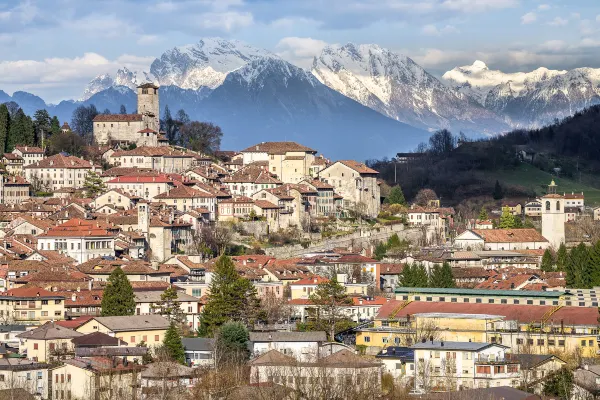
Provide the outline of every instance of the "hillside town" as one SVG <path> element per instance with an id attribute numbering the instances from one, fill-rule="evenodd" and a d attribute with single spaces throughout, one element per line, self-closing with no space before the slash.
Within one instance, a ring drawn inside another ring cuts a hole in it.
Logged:
<path id="1" fill-rule="evenodd" d="M 171 144 L 160 128 L 158 85 L 140 84 L 136 114 L 99 114 L 93 119 L 94 159 L 86 159 L 63 152 L 51 155 L 41 146 L 17 145 L 2 157 L 3 171 L 0 188 L 0 391 L 20 399 L 359 399 L 452 398 L 452 391 L 478 397 L 593 399 L 600 394 L 600 274 L 600 209 L 587 206 L 584 193 L 565 193 L 554 181 L 546 182 L 545 195 L 522 202 L 501 201 L 482 207 L 477 219 L 466 218 L 425 186 L 412 202 L 407 202 L 399 186 L 390 186 L 378 177 L 379 173 L 360 160 L 331 160 L 317 150 L 293 141 L 258 142 L 248 148 L 207 154 Z M 68 122 L 63 124 L 62 132 L 71 132 Z"/>

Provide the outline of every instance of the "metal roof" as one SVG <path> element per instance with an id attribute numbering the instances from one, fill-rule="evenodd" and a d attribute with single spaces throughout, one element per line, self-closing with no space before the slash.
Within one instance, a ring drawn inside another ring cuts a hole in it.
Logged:
<path id="1" fill-rule="evenodd" d="M 182 338 L 182 343 L 186 351 L 212 351 L 214 347 L 215 340 L 210 338 Z"/>
<path id="2" fill-rule="evenodd" d="M 480 342 L 473 342 L 433 341 L 434 342 L 428 341 L 424 343 L 419 343 L 415 344 L 410 347 L 412 349 L 441 349 L 445 350 L 468 351 L 480 351 L 489 347 L 494 346 L 506 348 L 510 348 L 507 346 L 496 344 Z"/>
<path id="3" fill-rule="evenodd" d="M 495 290 L 473 289 L 449 288 L 423 288 L 399 287 L 395 289 L 395 294 L 432 294 L 447 295 L 470 296 L 480 296 L 499 297 L 503 296 L 514 297 L 521 297 L 534 298 L 536 297 L 557 299 L 566 293 L 557 291 L 530 291 L 508 290 Z"/>

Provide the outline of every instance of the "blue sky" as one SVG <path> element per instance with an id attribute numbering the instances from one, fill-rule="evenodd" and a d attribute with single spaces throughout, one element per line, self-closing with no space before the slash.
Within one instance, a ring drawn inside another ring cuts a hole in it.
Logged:
<path id="1" fill-rule="evenodd" d="M 14 90 L 26 90 L 52 101 L 80 96 L 84 85 L 95 76 L 125 66 L 136 69 L 147 69 L 152 60 L 168 48 L 191 43 L 208 36 L 238 39 L 259 47 L 264 47 L 303 67 L 309 67 L 312 59 L 327 43 L 375 43 L 407 55 L 437 76 L 457 65 L 470 64 L 478 58 L 493 68 L 507 72 L 531 70 L 541 66 L 559 69 L 579 67 L 600 67 L 600 0 L 293 0 L 63 0 L 5 0 L 0 3 L 0 88 L 11 94 Z"/>

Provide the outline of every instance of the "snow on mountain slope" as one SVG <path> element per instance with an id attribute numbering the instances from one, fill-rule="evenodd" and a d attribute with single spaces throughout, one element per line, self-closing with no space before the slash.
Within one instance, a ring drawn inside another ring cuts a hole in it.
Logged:
<path id="1" fill-rule="evenodd" d="M 116 71 L 114 78 L 109 74 L 104 74 L 95 78 L 86 85 L 81 100 L 84 101 L 90 98 L 95 94 L 112 87 L 125 86 L 133 90 L 140 84 L 146 82 L 157 82 L 156 78 L 151 75 L 150 73 L 142 71 L 132 71 L 125 67 Z"/>
<path id="2" fill-rule="evenodd" d="M 497 70 L 490 70 L 482 61 L 477 61 L 471 66 L 457 67 L 443 75 L 443 79 L 460 93 L 474 98 L 488 109 L 502 115 L 509 124 L 516 127 L 538 127 L 573 114 L 583 108 L 600 103 L 600 69 L 584 68 L 579 68 L 567 71 L 550 70 L 542 67 L 530 72 L 505 73 Z"/>
<path id="3" fill-rule="evenodd" d="M 228 73 L 241 67 L 251 61 L 261 57 L 274 55 L 268 51 L 251 46 L 236 40 L 226 40 L 218 38 L 207 38 L 199 41 L 195 44 L 181 47 L 176 47 L 163 53 L 161 57 L 157 59 L 151 64 L 150 71 L 156 77 L 161 85 L 174 85 L 184 89 L 198 89 L 203 86 L 213 89 L 219 86 L 223 81 Z"/>
<path id="4" fill-rule="evenodd" d="M 497 115 L 487 110 L 469 97 L 464 97 L 447 87 L 408 57 L 397 54 L 376 45 L 355 45 L 350 43 L 343 46 L 326 46 L 320 55 L 313 60 L 312 72 L 320 82 L 341 93 L 391 118 L 419 127 L 427 129 L 449 128 L 453 130 L 479 134 L 501 132 L 509 128 Z"/>

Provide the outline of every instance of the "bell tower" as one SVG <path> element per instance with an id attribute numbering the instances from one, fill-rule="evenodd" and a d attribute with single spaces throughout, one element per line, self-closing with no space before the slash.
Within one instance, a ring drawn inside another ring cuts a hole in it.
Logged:
<path id="1" fill-rule="evenodd" d="M 152 83 L 145 83 L 137 87 L 137 113 L 143 115 L 147 125 L 146 127 L 158 132 L 160 127 L 159 124 L 159 116 L 160 112 L 159 103 L 159 87 Z"/>
<path id="2" fill-rule="evenodd" d="M 557 186 L 553 179 L 548 188 L 547 194 L 541 197 L 542 209 L 542 234 L 556 250 L 563 243 L 565 243 L 565 225 L 566 217 L 564 208 L 565 204 L 564 196 L 556 193 Z"/>

